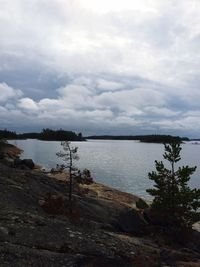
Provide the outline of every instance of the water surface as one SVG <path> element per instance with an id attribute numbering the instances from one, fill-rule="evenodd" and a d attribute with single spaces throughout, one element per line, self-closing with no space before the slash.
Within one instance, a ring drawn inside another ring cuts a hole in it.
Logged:
<path id="1" fill-rule="evenodd" d="M 99 140 L 89 140 L 86 142 L 72 142 L 71 144 L 78 147 L 78 152 L 80 159 L 76 162 L 76 166 L 81 169 L 85 168 L 90 169 L 95 181 L 106 184 L 126 192 L 132 193 L 149 199 L 149 195 L 146 193 L 146 189 L 152 187 L 152 182 L 148 178 L 148 172 L 149 172 L 155 169 L 154 159 L 161 160 L 164 148 L 162 144 L 145 143 L 141 143 L 137 141 Z M 15 145 L 24 150 L 21 158 L 32 158 L 34 162 L 41 165 L 47 169 L 50 169 L 63 162 L 55 154 L 62 149 L 60 142 L 50 141 L 30 140 L 14 140 L 10 142 Z M 192 177 L 190 183 L 191 187 L 200 187 L 200 145 L 194 145 L 188 142 L 188 143 L 182 145 L 182 159 L 178 165 L 188 164 L 190 166 L 197 166 L 197 171 Z"/>

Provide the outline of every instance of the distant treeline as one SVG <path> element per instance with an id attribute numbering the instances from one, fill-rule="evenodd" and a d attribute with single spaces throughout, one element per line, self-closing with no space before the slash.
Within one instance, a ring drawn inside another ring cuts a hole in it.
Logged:
<path id="1" fill-rule="evenodd" d="M 33 133 L 28 133 L 16 134 L 18 133 L 11 131 L 6 130 L 8 129 L 0 130 L 0 139 L 36 139 L 50 141 L 67 141 L 65 140 L 72 141 L 84 141 L 85 139 L 83 138 L 81 133 L 76 134 L 75 132 L 71 131 L 66 131 L 61 129 L 57 130 L 53 130 L 46 128 L 47 129 L 43 129 L 41 133 L 37 133 L 31 132 Z"/>
<path id="2" fill-rule="evenodd" d="M 10 131 L 6 129 L 2 130 L 0 130 L 0 139 L 36 139 L 50 141 L 66 141 L 64 140 L 73 141 L 84 141 L 87 139 L 111 140 L 139 140 L 140 142 L 157 143 L 166 143 L 177 142 L 190 141 L 190 139 L 186 137 L 173 136 L 169 135 L 140 135 L 132 136 L 134 135 L 124 136 L 126 135 L 120 136 L 105 135 L 95 136 L 89 136 L 84 138 L 81 133 L 76 134 L 75 132 L 71 131 L 66 131 L 62 129 L 57 130 L 53 130 L 48 128 L 44 129 L 43 129 L 41 133 L 34 133 L 36 132 L 17 134 L 16 132 Z"/>
<path id="3" fill-rule="evenodd" d="M 92 139 L 109 140 L 139 140 L 140 142 L 157 143 L 165 143 L 178 142 L 189 141 L 190 139 L 186 137 L 173 136 L 169 135 L 146 135 L 128 136 L 114 136 L 106 135 L 103 135 L 99 136 L 89 136 L 85 138 L 88 139 Z"/>

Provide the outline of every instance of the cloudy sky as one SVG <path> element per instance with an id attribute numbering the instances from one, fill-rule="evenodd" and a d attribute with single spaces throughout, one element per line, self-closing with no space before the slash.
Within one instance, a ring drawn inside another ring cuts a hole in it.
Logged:
<path id="1" fill-rule="evenodd" d="M 0 0 L 0 127 L 18 131 L 38 131 L 45 127 L 62 128 L 70 130 L 81 131 L 85 134 L 131 134 L 164 133 L 186 135 L 192 137 L 200 137 L 200 6 L 199 0 L 65 0 Z"/>

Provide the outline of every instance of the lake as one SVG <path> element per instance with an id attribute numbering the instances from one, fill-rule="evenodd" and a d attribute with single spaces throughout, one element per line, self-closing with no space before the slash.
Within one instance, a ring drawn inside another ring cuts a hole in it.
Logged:
<path id="1" fill-rule="evenodd" d="M 156 168 L 154 162 L 156 160 L 161 160 L 164 149 L 163 144 L 145 143 L 141 143 L 138 141 L 126 141 L 104 140 L 89 140 L 86 142 L 72 142 L 71 144 L 78 147 L 78 152 L 80 159 L 76 162 L 76 166 L 80 169 L 86 168 L 90 170 L 95 181 L 108 185 L 120 190 L 138 195 L 145 198 L 151 198 L 146 192 L 146 189 L 152 187 L 152 182 L 148 178 L 148 173 Z M 13 140 L 9 142 L 24 150 L 21 158 L 32 158 L 34 162 L 41 165 L 48 170 L 63 162 L 55 154 L 62 149 L 60 142 L 52 141 L 42 141 L 29 139 L 27 140 Z M 190 142 L 188 142 L 182 145 L 182 150 L 181 154 L 182 158 L 178 165 L 182 165 L 197 166 L 197 170 L 190 180 L 190 187 L 200 187 L 200 145 L 195 145 Z"/>

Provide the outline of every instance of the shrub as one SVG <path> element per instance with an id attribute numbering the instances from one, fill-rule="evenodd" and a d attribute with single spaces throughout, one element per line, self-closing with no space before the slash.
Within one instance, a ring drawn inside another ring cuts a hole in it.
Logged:
<path id="1" fill-rule="evenodd" d="M 64 200 L 62 196 L 53 195 L 50 193 L 48 193 L 44 200 L 40 201 L 39 203 L 40 205 L 45 211 L 46 212 L 50 214 L 63 214 L 64 212 Z"/>

